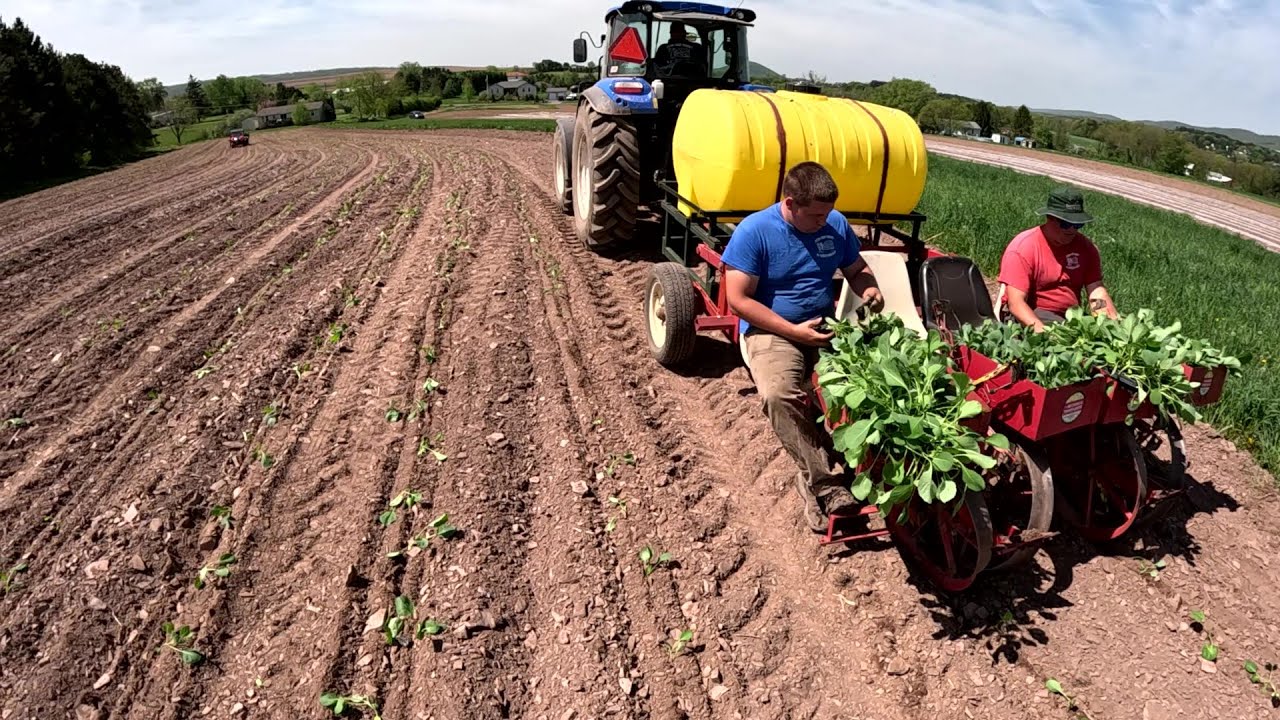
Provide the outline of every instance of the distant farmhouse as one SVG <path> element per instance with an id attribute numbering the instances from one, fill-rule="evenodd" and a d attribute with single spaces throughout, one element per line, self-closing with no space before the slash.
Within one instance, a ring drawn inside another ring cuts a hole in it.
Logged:
<path id="1" fill-rule="evenodd" d="M 242 126 L 245 130 L 254 130 L 293 124 L 293 115 L 297 104 L 287 104 L 279 106 L 260 109 L 254 116 L 245 120 Z M 337 117 L 332 104 L 324 101 L 314 101 L 302 104 L 309 114 L 308 121 L 314 123 L 332 121 Z"/>

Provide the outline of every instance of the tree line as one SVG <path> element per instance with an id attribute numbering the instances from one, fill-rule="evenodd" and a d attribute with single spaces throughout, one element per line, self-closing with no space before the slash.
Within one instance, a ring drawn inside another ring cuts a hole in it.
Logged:
<path id="1" fill-rule="evenodd" d="M 110 166 L 139 157 L 151 143 L 152 134 L 147 121 L 154 87 L 132 82 L 117 66 L 95 62 L 79 54 L 62 54 L 40 39 L 20 18 L 9 24 L 0 17 L 0 139 L 0 191 L 10 191 L 26 184 L 74 174 L 86 166 Z"/>
<path id="2" fill-rule="evenodd" d="M 1280 153 L 1255 145 L 1239 142 L 1215 133 L 1183 127 L 1170 130 L 1144 123 L 1050 116 L 1032 112 L 1025 106 L 1001 106 L 987 101 L 940 93 L 928 82 L 900 77 L 888 81 L 829 83 L 823 77 L 811 72 L 806 80 L 822 86 L 827 93 L 897 108 L 912 116 L 925 133 L 953 133 L 965 122 L 975 122 L 984 138 L 996 133 L 1031 138 L 1041 148 L 1111 161 L 1160 172 L 1203 179 L 1215 171 L 1232 179 L 1232 186 L 1249 193 L 1280 199 Z M 792 81 L 784 78 L 772 83 L 779 88 Z"/>

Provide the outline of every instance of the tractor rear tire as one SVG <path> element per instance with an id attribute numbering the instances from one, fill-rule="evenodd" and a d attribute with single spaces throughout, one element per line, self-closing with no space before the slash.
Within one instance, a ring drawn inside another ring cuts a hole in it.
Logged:
<path id="1" fill-rule="evenodd" d="M 556 199 L 562 211 L 567 215 L 571 215 L 573 211 L 572 186 L 572 156 L 571 151 L 573 147 L 575 122 L 573 118 L 561 118 L 556 120 L 556 126 L 553 143 L 554 166 L 553 173 Z"/>
<path id="2" fill-rule="evenodd" d="M 580 108 L 574 126 L 571 185 L 576 231 L 579 239 L 588 249 L 599 250 L 631 240 L 635 230 L 640 191 L 640 154 L 639 137 L 634 123 L 626 117 L 601 115 L 585 102 Z"/>
<path id="3" fill-rule="evenodd" d="M 673 262 L 664 262 L 653 266 L 645 290 L 643 307 L 650 350 L 659 363 L 667 367 L 676 367 L 688 360 L 693 353 L 697 336 L 695 326 L 697 311 L 697 297 L 693 285 L 694 279 L 684 266 Z"/>

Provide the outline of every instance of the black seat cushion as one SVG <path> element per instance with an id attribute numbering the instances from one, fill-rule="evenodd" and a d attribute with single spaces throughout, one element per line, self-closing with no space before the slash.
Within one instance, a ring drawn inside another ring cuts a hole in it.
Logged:
<path id="1" fill-rule="evenodd" d="M 981 272 L 971 259 L 963 257 L 944 256 L 929 258 L 922 263 L 920 274 L 922 297 L 922 312 L 926 327 L 932 329 L 943 327 L 954 331 L 966 324 L 979 325 L 986 321 L 996 319 L 992 303 Z"/>

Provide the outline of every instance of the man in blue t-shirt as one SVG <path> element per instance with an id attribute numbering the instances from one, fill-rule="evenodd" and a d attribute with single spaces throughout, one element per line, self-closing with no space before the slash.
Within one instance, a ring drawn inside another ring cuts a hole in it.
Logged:
<path id="1" fill-rule="evenodd" d="M 826 515 L 849 510 L 855 501 L 845 481 L 840 457 L 833 448 L 830 436 L 814 423 L 813 408 L 807 405 L 810 381 L 819 350 L 834 336 L 818 326 L 834 312 L 833 278 L 839 270 L 848 281 L 853 292 L 874 311 L 883 307 L 883 299 L 870 270 L 860 256 L 860 242 L 846 219 L 833 209 L 839 191 L 830 173 L 818 163 L 806 162 L 794 166 L 784 178 L 781 202 L 745 217 L 735 230 L 721 258 L 726 265 L 725 284 L 730 307 L 739 318 L 745 340 L 747 361 L 763 401 L 764 411 L 783 446 L 800 468 L 795 485 L 805 504 L 805 519 L 815 532 L 826 532 Z"/>

